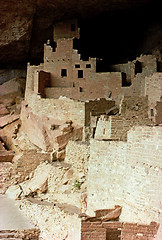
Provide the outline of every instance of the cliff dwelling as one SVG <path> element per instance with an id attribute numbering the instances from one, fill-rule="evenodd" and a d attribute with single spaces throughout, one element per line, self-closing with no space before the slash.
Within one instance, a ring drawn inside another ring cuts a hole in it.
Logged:
<path id="1" fill-rule="evenodd" d="M 161 5 L 157 6 L 153 1 L 133 1 L 131 6 L 127 0 L 122 6 L 122 1 L 96 1 L 96 3 L 81 0 L 80 6 L 74 0 L 68 5 L 64 1 L 64 8 L 61 1 L 38 1 L 34 4 L 32 0 L 27 3 L 17 3 L 16 15 L 8 12 L 10 7 L 6 2 L 1 8 L 7 16 L 8 26 L 2 13 L 2 17 L 0 49 L 2 49 L 0 76 L 0 239 L 51 240 L 162 240 L 162 112 L 161 23 L 158 16 L 161 12 Z M 126 22 L 132 15 L 132 29 L 127 28 Z M 151 12 L 156 12 L 156 16 L 152 22 L 147 18 Z M 118 29 L 120 18 L 125 29 Z M 144 40 L 139 43 L 138 37 L 134 37 L 135 33 Z M 139 25 L 144 16 L 143 26 Z M 14 8 L 14 0 L 10 4 Z M 139 13 L 139 18 L 133 19 Z"/>

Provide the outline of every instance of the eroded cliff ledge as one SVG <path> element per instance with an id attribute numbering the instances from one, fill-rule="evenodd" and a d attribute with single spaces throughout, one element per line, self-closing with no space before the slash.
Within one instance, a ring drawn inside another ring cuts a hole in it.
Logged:
<path id="1" fill-rule="evenodd" d="M 125 0 L 89 0 L 91 1 L 83 0 L 78 1 L 76 0 L 39 0 L 35 1 L 31 0 L 25 1 L 27 0 L 1 0 L 0 7 L 0 59 L 1 69 L 7 66 L 16 66 L 24 64 L 25 67 L 27 61 L 33 60 L 39 63 L 43 54 L 43 44 L 52 37 L 53 26 L 54 22 L 69 18 L 77 17 L 84 20 L 88 18 L 99 16 L 99 20 L 102 13 L 106 13 L 114 16 L 114 19 L 118 18 L 119 24 L 122 17 L 120 15 L 122 11 L 125 16 L 123 11 L 130 12 L 136 10 L 144 11 L 144 15 L 147 11 L 147 7 L 151 4 L 151 0 L 131 0 L 133 1 Z M 101 22 L 106 27 L 108 22 Z M 100 27 L 100 25 L 96 26 L 96 32 Z M 111 21 L 113 25 L 113 19 L 111 18 Z M 127 22 L 131 22 L 129 18 Z M 138 22 L 138 15 L 137 20 Z"/>

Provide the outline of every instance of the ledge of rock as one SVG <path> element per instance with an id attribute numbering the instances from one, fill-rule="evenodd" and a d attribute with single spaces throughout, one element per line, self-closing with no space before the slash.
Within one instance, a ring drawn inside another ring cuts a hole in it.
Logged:
<path id="1" fill-rule="evenodd" d="M 111 12 L 113 11 L 125 9 L 130 9 L 146 5 L 150 0 L 132 0 L 131 2 L 128 0 L 107 0 L 109 1 L 101 0 L 91 1 L 83 0 L 78 1 L 76 0 L 69 1 L 57 0 L 36 0 L 38 1 L 28 0 L 29 1 L 23 0 L 19 1 L 13 0 L 8 1 L 2 0 L 0 6 L 0 49 L 1 53 L 0 58 L 1 67 L 11 66 L 18 66 L 18 64 L 26 64 L 27 61 L 33 58 L 39 61 L 43 51 L 43 45 L 52 34 L 53 23 L 57 21 L 69 18 L 77 17 L 84 18 L 97 15 L 105 11 Z"/>

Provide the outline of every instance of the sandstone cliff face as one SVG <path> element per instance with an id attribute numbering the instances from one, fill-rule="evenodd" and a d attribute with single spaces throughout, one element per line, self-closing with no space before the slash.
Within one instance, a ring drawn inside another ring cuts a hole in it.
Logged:
<path id="1" fill-rule="evenodd" d="M 27 0 L 1 0 L 0 7 L 0 60 L 1 66 L 8 64 L 9 65 L 15 65 L 24 63 L 34 57 L 36 60 L 40 61 L 40 57 L 42 53 L 43 47 L 43 43 L 45 43 L 48 38 L 52 37 L 52 26 L 54 22 L 64 19 L 74 17 L 80 17 L 84 18 L 98 14 L 104 11 L 111 11 L 123 9 L 127 9 L 140 6 L 143 6 L 150 1 L 148 0 L 132 0 L 131 2 L 128 0 L 89 0 L 91 1 L 83 0 L 78 1 L 76 0 L 67 1 L 69 0 L 39 0 L 35 1 L 31 0 L 25 1 Z"/>
<path id="2" fill-rule="evenodd" d="M 0 49 L 1 53 L 0 58 L 0 62 L 5 63 L 7 63 L 13 61 L 24 60 L 29 52 L 31 35 L 33 23 L 33 19 L 34 13 L 35 12 L 34 5 L 31 0 L 27 1 L 23 0 L 21 1 L 17 1 L 13 0 L 5 1 L 2 0 L 0 6 Z"/>

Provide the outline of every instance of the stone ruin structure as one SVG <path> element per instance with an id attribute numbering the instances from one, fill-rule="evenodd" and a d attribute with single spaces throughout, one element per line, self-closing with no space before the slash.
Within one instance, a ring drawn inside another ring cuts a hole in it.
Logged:
<path id="1" fill-rule="evenodd" d="M 21 208 L 35 222 L 42 232 L 42 239 L 53 239 L 86 240 L 90 239 L 111 240 L 133 240 L 162 240 L 162 215 L 161 211 L 162 197 L 162 191 L 160 184 L 162 177 L 162 125 L 162 73 L 157 71 L 157 59 L 152 55 L 142 55 L 132 62 L 109 66 L 110 72 L 97 72 L 97 59 L 91 57 L 86 61 L 82 60 L 78 50 L 73 48 L 75 39 L 79 38 L 79 30 L 77 20 L 73 19 L 62 22 L 56 23 L 54 27 L 54 43 L 52 48 L 49 41 L 44 46 L 44 62 L 37 66 L 28 64 L 25 97 L 21 105 L 20 124 L 13 138 L 16 150 L 12 172 L 14 186 L 10 186 L 6 193 L 13 198 L 18 198 L 21 203 Z M 111 209 L 116 205 L 122 206 L 122 212 L 118 219 L 102 222 L 96 215 Z M 7 187 L 11 185 L 9 176 L 6 180 Z M 0 141 L 0 155 L 4 148 Z M 91 217 L 94 221 L 87 220 L 87 215 Z M 6 191 L 4 181 L 1 180 Z M 50 221 L 55 225 L 51 227 Z"/>

